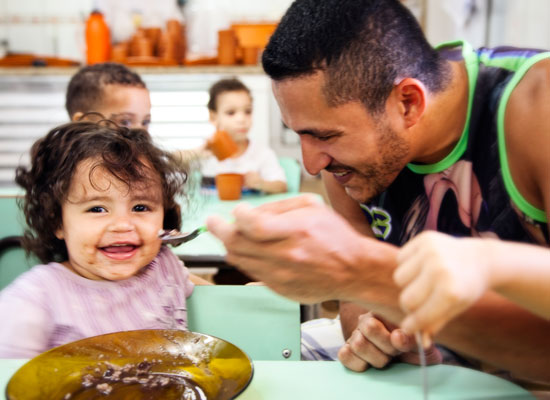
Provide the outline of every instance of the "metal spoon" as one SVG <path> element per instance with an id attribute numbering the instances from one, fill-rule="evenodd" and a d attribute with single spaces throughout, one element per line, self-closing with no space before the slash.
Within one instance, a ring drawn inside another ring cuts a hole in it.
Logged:
<path id="1" fill-rule="evenodd" d="M 421 366 L 422 383 L 423 395 L 423 400 L 428 400 L 428 383 L 427 366 L 426 357 L 424 349 L 424 345 L 427 344 L 428 340 L 423 333 L 419 331 L 415 333 L 415 339 L 417 343 Z"/>
<path id="2" fill-rule="evenodd" d="M 174 247 L 176 247 L 184 243 L 194 239 L 202 233 L 207 231 L 207 227 L 204 225 L 189 233 L 183 233 L 177 230 L 159 230 L 159 237 L 164 244 L 169 244 Z"/>

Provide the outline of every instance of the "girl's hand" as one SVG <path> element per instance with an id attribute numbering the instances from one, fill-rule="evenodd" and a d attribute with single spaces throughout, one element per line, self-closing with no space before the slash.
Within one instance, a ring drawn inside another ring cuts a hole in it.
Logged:
<path id="1" fill-rule="evenodd" d="M 403 288 L 399 299 L 401 308 L 408 314 L 402 322 L 401 326 L 403 330 L 409 333 L 420 331 L 426 334 L 432 335 L 439 331 L 446 323 L 466 309 L 482 296 L 489 285 L 489 276 L 488 265 L 485 261 L 489 255 L 483 252 L 483 239 L 457 238 L 433 231 L 428 231 L 420 234 L 407 243 L 399 252 L 397 257 L 398 267 L 394 273 L 394 280 L 398 286 Z"/>

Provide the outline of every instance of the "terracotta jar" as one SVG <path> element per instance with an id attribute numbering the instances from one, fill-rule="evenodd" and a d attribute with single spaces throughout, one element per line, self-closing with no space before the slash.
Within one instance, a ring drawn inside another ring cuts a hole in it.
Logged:
<path id="1" fill-rule="evenodd" d="M 244 178 L 242 174 L 230 173 L 224 174 L 218 174 L 215 178 L 216 187 L 218 192 L 218 195 L 221 200 L 237 200 L 241 198 L 242 189 Z"/>
<path id="2" fill-rule="evenodd" d="M 222 65 L 231 65 L 236 64 L 237 39 L 233 30 L 222 30 L 218 31 L 218 63 Z"/>

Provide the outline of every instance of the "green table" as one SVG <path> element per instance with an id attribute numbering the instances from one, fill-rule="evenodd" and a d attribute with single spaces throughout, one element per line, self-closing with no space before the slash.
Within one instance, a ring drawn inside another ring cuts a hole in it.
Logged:
<path id="1" fill-rule="evenodd" d="M 244 195 L 240 200 L 232 201 L 221 201 L 214 192 L 206 192 L 191 201 L 191 207 L 188 209 L 182 207 L 182 217 L 183 221 L 182 232 L 189 232 L 200 226 L 204 225 L 208 216 L 216 214 L 222 216 L 228 220 L 232 219 L 231 211 L 241 202 L 246 202 L 254 207 L 267 203 L 295 197 L 304 193 L 286 193 L 270 195 L 262 195 L 256 194 Z M 224 260 L 226 251 L 222 243 L 210 233 L 206 232 L 195 239 L 178 247 L 173 248 L 173 252 L 183 260 L 187 266 L 200 266 L 205 265 L 226 268 L 228 267 Z M 322 197 L 318 195 L 319 201 L 322 201 Z"/>
<path id="2" fill-rule="evenodd" d="M 380 400 L 392 399 L 415 400 L 422 400 L 422 391 L 420 369 L 416 366 L 405 364 L 394 364 L 383 370 L 372 369 L 362 373 L 357 373 L 347 370 L 339 362 L 315 361 L 255 361 L 253 378 L 250 384 L 238 398 L 240 400 L 302 400 L 310 399 L 321 400 Z M 494 376 L 466 368 L 444 365 L 428 366 L 428 371 L 430 387 L 429 400 L 506 400 L 535 399 L 529 392 L 510 382 Z M 2 359 L 0 363 L 0 386 L 5 393 L 5 387 L 11 376 L 27 360 L 14 360 Z"/>

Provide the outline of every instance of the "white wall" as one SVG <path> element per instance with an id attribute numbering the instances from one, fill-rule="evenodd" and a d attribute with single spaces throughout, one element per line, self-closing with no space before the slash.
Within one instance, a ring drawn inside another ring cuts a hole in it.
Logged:
<path id="1" fill-rule="evenodd" d="M 437 44 L 446 41 L 458 39 L 464 39 L 470 42 L 474 47 L 508 45 L 520 47 L 529 47 L 550 49 L 550 0 L 425 0 L 426 8 L 426 34 L 431 44 Z"/>
<path id="2" fill-rule="evenodd" d="M 470 43 L 474 48 L 484 46 L 486 43 L 487 13 L 488 9 L 486 0 L 426 0 L 426 24 L 425 31 L 428 39 L 432 45 L 436 45 L 440 43 L 458 39 L 464 39 Z"/>
<path id="3" fill-rule="evenodd" d="M 493 46 L 505 44 L 513 46 L 550 49 L 550 0 L 493 0 L 492 11 L 490 21 L 490 32 L 488 45 Z"/>
<path id="4" fill-rule="evenodd" d="M 7 40 L 9 50 L 17 52 L 29 52 L 42 55 L 53 55 L 80 60 L 83 59 L 85 49 L 83 23 L 91 7 L 91 0 L 80 0 L 76 1 L 62 0 L 0 0 L 0 40 Z"/>

